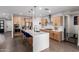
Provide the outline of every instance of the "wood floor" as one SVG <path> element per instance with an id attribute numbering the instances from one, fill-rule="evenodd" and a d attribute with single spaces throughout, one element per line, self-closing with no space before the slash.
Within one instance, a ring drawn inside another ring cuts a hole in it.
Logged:
<path id="1" fill-rule="evenodd" d="M 29 46 L 26 42 L 24 42 L 22 37 L 20 36 L 21 37 L 16 37 L 13 39 L 11 38 L 11 34 L 9 31 L 8 33 L 2 34 L 0 34 L 0 52 L 32 52 L 32 48 L 30 47 Z M 71 43 L 67 42 L 58 42 L 50 39 L 50 48 L 44 50 L 41 52 L 79 52 L 79 47 L 78 47 L 75 45 Z"/>
<path id="2" fill-rule="evenodd" d="M 22 37 L 15 37 L 13 40 L 11 37 L 11 32 L 7 32 L 9 33 L 1 34 L 0 35 L 0 52 L 32 52 L 32 48 L 30 47 L 29 46 L 26 42 L 24 42 Z"/>
<path id="3" fill-rule="evenodd" d="M 69 42 L 61 42 L 55 41 L 51 39 L 50 40 L 50 48 L 44 50 L 41 52 L 79 52 L 79 47 L 76 45 Z"/>

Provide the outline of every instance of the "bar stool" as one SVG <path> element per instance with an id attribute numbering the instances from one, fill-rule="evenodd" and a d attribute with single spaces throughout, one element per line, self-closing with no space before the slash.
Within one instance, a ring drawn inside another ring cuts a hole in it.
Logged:
<path id="1" fill-rule="evenodd" d="M 31 47 L 33 43 L 32 37 L 33 38 L 29 33 L 22 31 L 25 43 L 27 42 Z"/>

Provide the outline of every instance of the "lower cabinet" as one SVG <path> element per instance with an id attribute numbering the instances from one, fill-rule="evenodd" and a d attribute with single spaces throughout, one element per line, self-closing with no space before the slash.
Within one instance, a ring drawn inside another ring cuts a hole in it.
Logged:
<path id="1" fill-rule="evenodd" d="M 59 32 L 53 31 L 51 32 L 50 33 L 50 38 L 58 41 L 62 41 L 62 32 Z"/>
<path id="2" fill-rule="evenodd" d="M 42 30 L 41 28 L 41 31 L 48 32 L 49 34 L 50 39 L 52 39 L 58 41 L 62 41 L 62 32 L 60 32 L 49 30 L 44 29 Z"/>

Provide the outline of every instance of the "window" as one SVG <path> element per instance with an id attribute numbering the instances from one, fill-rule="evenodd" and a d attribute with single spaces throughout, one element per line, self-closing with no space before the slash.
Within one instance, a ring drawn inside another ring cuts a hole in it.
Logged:
<path id="1" fill-rule="evenodd" d="M 78 25 L 78 16 L 74 16 L 74 25 Z"/>

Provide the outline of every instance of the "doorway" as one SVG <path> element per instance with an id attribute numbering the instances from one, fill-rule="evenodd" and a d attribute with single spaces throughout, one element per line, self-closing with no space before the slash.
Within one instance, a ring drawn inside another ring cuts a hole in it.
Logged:
<path id="1" fill-rule="evenodd" d="M 72 16 L 65 16 L 64 19 L 64 38 L 66 42 L 71 42 L 69 43 L 77 44 L 78 35 L 79 34 L 75 33 L 76 32 L 74 24 L 74 17 Z M 68 17 L 69 17 L 69 18 L 68 19 Z"/>

